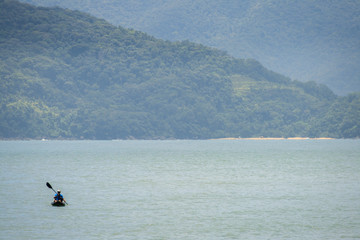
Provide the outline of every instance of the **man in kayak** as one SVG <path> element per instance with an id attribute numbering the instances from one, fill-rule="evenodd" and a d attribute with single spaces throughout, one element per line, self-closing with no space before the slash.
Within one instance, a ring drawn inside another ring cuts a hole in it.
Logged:
<path id="1" fill-rule="evenodd" d="M 60 190 L 57 190 L 57 194 L 55 194 L 54 199 L 54 203 L 59 202 L 63 203 L 61 202 L 65 201 L 64 197 L 62 196 L 64 195 L 62 195 Z"/>

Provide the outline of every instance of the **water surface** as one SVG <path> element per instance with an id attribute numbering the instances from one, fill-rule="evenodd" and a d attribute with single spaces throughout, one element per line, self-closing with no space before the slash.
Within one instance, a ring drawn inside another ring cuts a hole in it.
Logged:
<path id="1" fill-rule="evenodd" d="M 275 140 L 271 141 L 233 140 L 183 141 L 0 141 L 0 239 L 206 239 L 360 239 L 360 140 Z M 60 187 L 69 205 L 64 208 L 51 207 L 50 202 L 54 194 L 45 184 L 48 180 L 56 189 Z"/>

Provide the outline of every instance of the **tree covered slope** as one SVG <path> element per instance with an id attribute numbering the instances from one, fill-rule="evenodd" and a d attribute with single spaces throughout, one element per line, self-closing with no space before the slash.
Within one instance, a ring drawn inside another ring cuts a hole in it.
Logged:
<path id="1" fill-rule="evenodd" d="M 307 81 L 311 80 L 325 84 L 338 94 L 344 94 L 360 90 L 360 2 L 356 0 L 327 0 L 319 1 L 307 0 L 297 1 L 287 0 L 283 1 L 273 0 L 229 0 L 225 1 L 213 0 L 139 0 L 123 1 L 109 0 L 105 1 L 79 0 L 21 0 L 31 3 L 47 6 L 59 6 L 88 12 L 96 16 L 107 20 L 114 24 L 132 28 L 146 32 L 161 39 L 176 40 L 188 40 L 225 50 L 235 57 L 256 59 L 269 68 L 292 78 Z"/>
<path id="2" fill-rule="evenodd" d="M 114 26 L 105 21 L 80 12 L 55 8 L 36 7 L 11 0 L 0 0 L 0 113 L 0 138 L 36 138 L 134 139 L 183 138 L 197 139 L 221 137 L 250 137 L 254 136 L 285 137 L 301 136 L 320 137 L 359 137 L 359 95 L 355 94 L 344 97 L 338 97 L 324 85 L 318 85 L 313 82 L 303 83 L 295 81 L 268 70 L 255 60 L 237 59 L 221 51 L 187 41 L 175 42 L 160 40 L 141 32 Z"/>

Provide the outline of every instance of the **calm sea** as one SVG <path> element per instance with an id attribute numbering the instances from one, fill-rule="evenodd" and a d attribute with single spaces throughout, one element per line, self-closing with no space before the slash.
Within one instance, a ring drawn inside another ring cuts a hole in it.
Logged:
<path id="1" fill-rule="evenodd" d="M 199 240 L 222 239 L 332 239 L 360 239 L 360 140 L 232 140 L 174 141 L 0 141 L 0 239 L 121 239 L 128 240 L 193 239 Z M 50 203 L 54 194 L 52 190 L 46 187 L 46 182 L 50 182 L 55 189 L 60 188 L 69 205 L 63 208 L 52 207 Z"/>

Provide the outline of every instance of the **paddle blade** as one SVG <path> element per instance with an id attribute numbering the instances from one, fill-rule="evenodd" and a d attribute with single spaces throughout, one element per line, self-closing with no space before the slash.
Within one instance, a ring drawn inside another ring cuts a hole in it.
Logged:
<path id="1" fill-rule="evenodd" d="M 49 182 L 47 182 L 46 185 L 48 188 L 53 189 Z"/>

